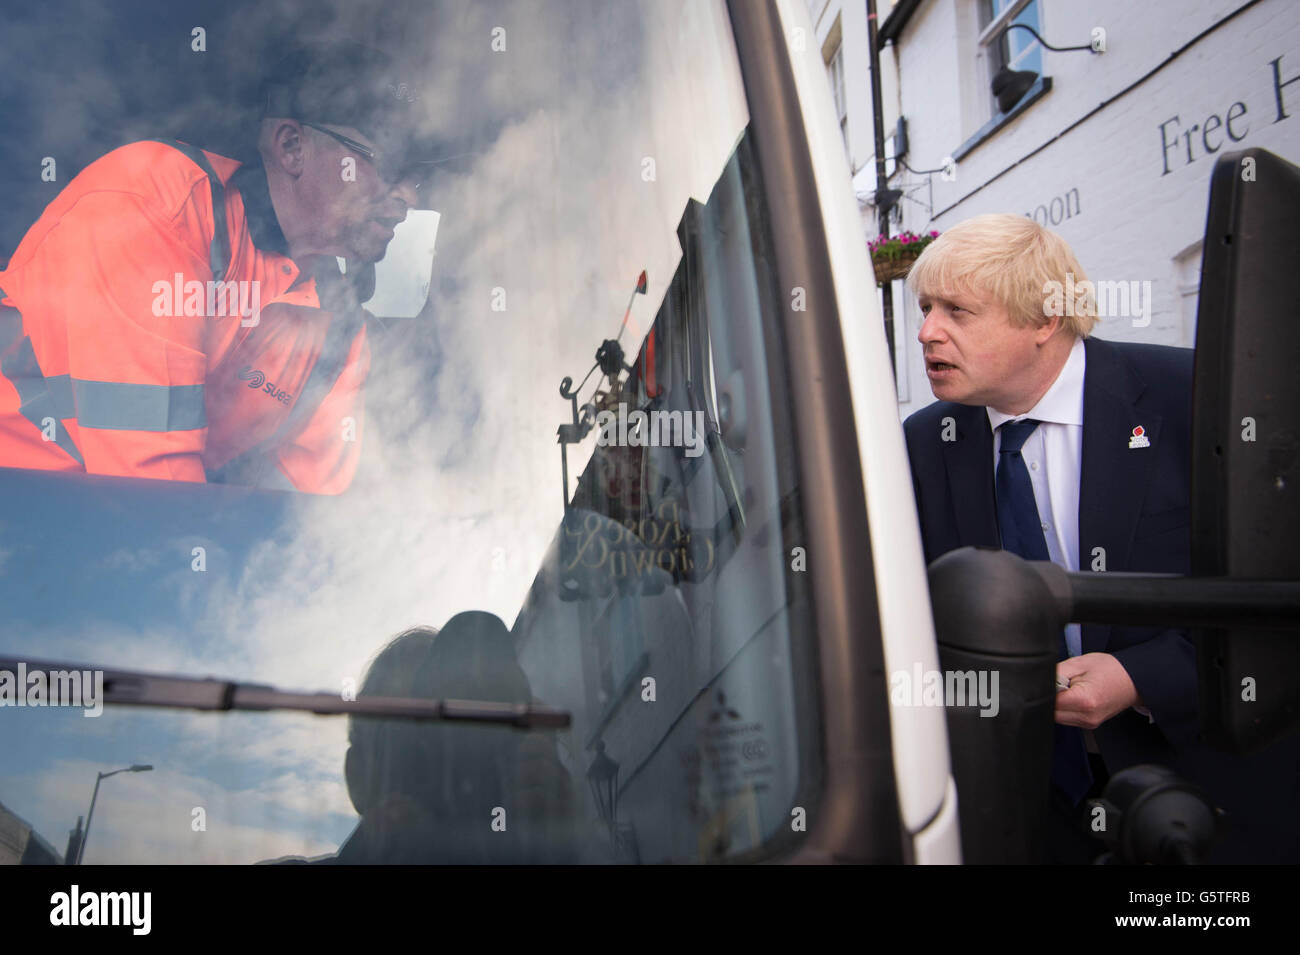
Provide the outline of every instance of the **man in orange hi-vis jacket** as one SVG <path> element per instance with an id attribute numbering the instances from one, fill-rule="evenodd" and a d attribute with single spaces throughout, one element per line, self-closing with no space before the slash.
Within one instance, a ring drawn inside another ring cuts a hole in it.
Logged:
<path id="1" fill-rule="evenodd" d="M 424 159 L 413 133 L 418 101 L 383 54 L 353 43 L 302 49 L 282 60 L 264 86 L 258 162 L 245 164 L 176 141 L 142 141 L 119 148 L 88 166 L 58 195 L 24 237 L 0 278 L 0 466 L 196 482 L 219 481 L 337 495 L 350 485 L 359 460 L 368 364 L 367 315 L 335 257 L 363 265 L 381 259 L 396 227 L 415 203 Z"/>

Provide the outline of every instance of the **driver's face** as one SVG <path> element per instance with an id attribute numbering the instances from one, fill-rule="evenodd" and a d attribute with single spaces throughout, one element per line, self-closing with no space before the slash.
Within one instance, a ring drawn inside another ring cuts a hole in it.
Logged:
<path id="1" fill-rule="evenodd" d="M 395 227 L 418 201 L 415 182 L 411 179 L 388 185 L 381 179 L 374 165 L 364 156 L 318 130 L 304 128 L 307 141 L 303 186 L 313 199 L 312 206 L 316 211 L 314 226 L 318 245 L 354 261 L 369 263 L 381 260 L 393 236 Z M 372 149 L 374 143 L 354 127 L 328 126 L 333 130 Z"/>

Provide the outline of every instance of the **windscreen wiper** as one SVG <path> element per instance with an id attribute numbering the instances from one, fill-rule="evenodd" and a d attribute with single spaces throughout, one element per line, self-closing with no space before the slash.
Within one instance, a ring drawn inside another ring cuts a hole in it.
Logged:
<path id="1" fill-rule="evenodd" d="M 59 674 L 84 673 L 102 674 L 102 698 L 97 701 L 106 705 L 131 705 L 215 711 L 297 710 L 323 715 L 345 715 L 512 725 L 518 728 L 568 728 L 572 722 L 570 712 L 536 704 L 472 700 L 363 696 L 349 700 L 340 693 L 309 693 L 278 690 L 270 686 L 217 679 L 166 675 L 57 662 L 0 657 L 0 672 L 29 674 L 21 683 L 38 673 L 53 687 Z M 26 694 L 28 686 L 18 686 L 17 691 Z"/>

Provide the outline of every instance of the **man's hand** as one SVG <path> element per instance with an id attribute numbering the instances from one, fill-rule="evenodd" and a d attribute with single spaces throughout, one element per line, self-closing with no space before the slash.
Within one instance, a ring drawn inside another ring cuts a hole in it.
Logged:
<path id="1" fill-rule="evenodd" d="M 1111 654 L 1095 652 L 1065 659 L 1057 665 L 1057 679 L 1069 679 L 1069 688 L 1056 694 L 1054 717 L 1057 723 L 1091 730 L 1128 708 L 1142 704 L 1135 686 L 1122 664 Z"/>

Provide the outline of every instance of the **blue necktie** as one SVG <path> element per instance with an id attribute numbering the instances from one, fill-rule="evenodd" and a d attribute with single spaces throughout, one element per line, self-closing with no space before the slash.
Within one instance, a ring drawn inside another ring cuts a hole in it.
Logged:
<path id="1" fill-rule="evenodd" d="M 1031 481 L 1020 449 L 1040 422 L 1033 419 L 1006 422 L 999 427 L 1001 438 L 996 476 L 997 513 L 1003 548 L 1027 560 L 1046 561 L 1049 557 Z M 1091 787 L 1093 778 L 1082 733 L 1079 728 L 1054 724 L 1052 781 L 1076 805 Z M 1063 631 L 1058 648 L 1058 659 L 1064 660 L 1068 654 Z"/>

